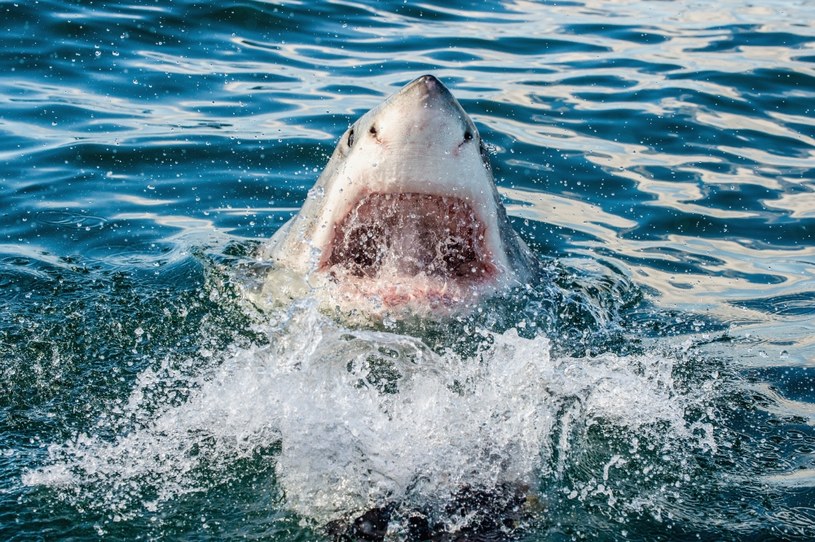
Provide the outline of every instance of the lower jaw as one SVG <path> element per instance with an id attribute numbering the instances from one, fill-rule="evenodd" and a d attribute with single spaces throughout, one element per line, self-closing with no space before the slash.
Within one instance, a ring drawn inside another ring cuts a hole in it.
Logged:
<path id="1" fill-rule="evenodd" d="M 325 297 L 323 304 L 331 310 L 337 309 L 341 312 L 363 314 L 371 318 L 394 316 L 444 317 L 471 313 L 479 302 L 497 290 L 497 283 L 492 281 L 464 283 L 453 281 L 447 281 L 432 277 L 410 277 L 382 280 L 355 277 L 339 281 L 335 277 L 321 290 Z"/>

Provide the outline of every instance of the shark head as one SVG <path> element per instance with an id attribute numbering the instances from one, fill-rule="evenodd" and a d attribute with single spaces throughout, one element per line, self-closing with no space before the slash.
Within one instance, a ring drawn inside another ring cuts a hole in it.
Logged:
<path id="1" fill-rule="evenodd" d="M 524 281 L 530 267 L 530 254 L 509 224 L 494 183 L 488 157 L 476 126 L 447 88 L 434 76 L 426 75 L 416 79 L 360 118 L 343 134 L 329 162 L 298 215 L 273 237 L 267 254 L 277 267 L 305 277 L 313 292 L 325 298 L 327 307 L 375 315 L 390 314 L 447 315 L 470 310 L 483 298 Z"/>

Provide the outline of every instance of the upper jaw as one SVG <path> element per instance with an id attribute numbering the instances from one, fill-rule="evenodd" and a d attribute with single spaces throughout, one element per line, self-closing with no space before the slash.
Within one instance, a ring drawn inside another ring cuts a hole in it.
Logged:
<path id="1" fill-rule="evenodd" d="M 497 269 L 509 268 L 500 230 L 502 217 L 498 208 L 498 197 L 489 172 L 477 162 L 476 167 L 462 168 L 454 164 L 442 165 L 455 159 L 448 156 L 440 156 L 436 161 L 432 156 L 429 161 L 435 163 L 438 167 L 427 167 L 427 162 L 419 159 L 404 160 L 400 163 L 383 160 L 376 168 L 355 167 L 354 163 L 349 163 L 340 171 L 334 184 L 324 195 L 324 204 L 312 245 L 321 251 L 320 267 L 324 269 L 325 263 L 331 256 L 331 249 L 337 230 L 361 204 L 376 194 L 391 197 L 394 204 L 401 198 L 421 195 L 432 199 L 413 199 L 415 205 L 446 199 L 459 202 L 467 207 L 482 228 L 485 250 L 490 253 Z M 409 207 L 398 206 L 393 212 L 410 212 Z M 472 157 L 458 157 L 459 160 L 467 159 L 472 164 Z M 410 221 L 401 221 L 406 227 L 410 227 Z"/>

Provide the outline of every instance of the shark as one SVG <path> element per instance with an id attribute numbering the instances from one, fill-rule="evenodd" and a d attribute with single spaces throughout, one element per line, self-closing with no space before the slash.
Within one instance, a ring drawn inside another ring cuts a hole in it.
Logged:
<path id="1" fill-rule="evenodd" d="M 441 317 L 472 312 L 481 301 L 524 283 L 532 273 L 535 258 L 511 225 L 494 181 L 488 151 L 474 123 L 447 87 L 434 75 L 423 75 L 413 80 L 354 122 L 343 134 L 324 169 L 299 212 L 270 238 L 260 257 L 272 265 L 259 296 L 266 301 L 282 302 L 307 295 L 315 296 L 323 309 L 373 318 L 408 316 Z"/>

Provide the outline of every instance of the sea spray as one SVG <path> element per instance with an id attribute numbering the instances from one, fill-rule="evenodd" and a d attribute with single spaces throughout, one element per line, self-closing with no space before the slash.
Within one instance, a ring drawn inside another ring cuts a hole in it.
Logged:
<path id="1" fill-rule="evenodd" d="M 204 353 L 195 360 L 159 360 L 138 377 L 128 400 L 114 407 L 95 430 L 49 447 L 46 464 L 23 475 L 25 484 L 49 486 L 78 505 L 122 520 L 162 506 L 166 501 L 228 483 L 240 476 L 234 466 L 261 453 L 267 483 L 277 484 L 288 509 L 319 524 L 360 514 L 373 507 L 394 503 L 406 510 L 417 509 L 443 523 L 462 520 L 450 517 L 448 504 L 463 487 L 488 492 L 509 486 L 526 488 L 546 508 L 554 490 L 568 499 L 590 499 L 599 495 L 616 508 L 621 501 L 641 511 L 647 484 L 634 495 L 614 486 L 615 474 L 635 463 L 642 469 L 667 472 L 679 465 L 687 450 L 712 450 L 714 440 L 687 412 L 709 397 L 682 392 L 673 380 L 677 359 L 658 353 L 631 356 L 553 357 L 547 337 L 520 338 L 514 328 L 502 334 L 479 330 L 469 339 L 481 342 L 472 355 L 461 355 L 448 348 L 431 349 L 420 338 L 391 332 L 348 328 L 320 313 L 306 302 L 272 318 L 265 329 L 268 343 Z M 607 458 L 608 441 L 596 441 L 597 435 L 664 449 L 643 459 L 637 444 Z M 586 468 L 594 468 L 588 479 L 579 473 Z"/>

